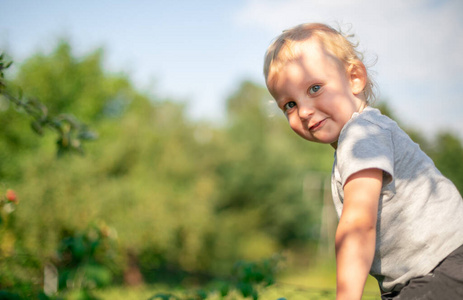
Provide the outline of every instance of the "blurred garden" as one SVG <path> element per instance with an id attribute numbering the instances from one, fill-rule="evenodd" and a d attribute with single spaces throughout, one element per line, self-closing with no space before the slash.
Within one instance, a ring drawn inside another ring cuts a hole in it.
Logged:
<path id="1" fill-rule="evenodd" d="M 332 147 L 305 142 L 292 132 L 264 87 L 249 81 L 237 83 L 235 91 L 226 99 L 227 117 L 221 125 L 188 118 L 183 101 L 138 91 L 125 73 L 107 73 L 103 67 L 104 51 L 99 50 L 77 57 L 68 42 L 62 40 L 51 54 L 36 53 L 20 65 L 9 66 L 8 54 L 1 58 L 0 112 L 0 299 L 297 299 L 332 299 L 334 295 L 334 246 L 332 242 L 337 220 L 331 202 L 329 181 L 333 155 Z M 463 145 L 456 133 L 442 132 L 434 137 L 426 137 L 417 130 L 409 129 L 409 133 L 434 160 L 439 169 L 463 191 Z M 379 299 L 376 284 L 370 281 L 364 299 Z M 393 114 L 386 104 L 378 103 L 384 113 Z"/>

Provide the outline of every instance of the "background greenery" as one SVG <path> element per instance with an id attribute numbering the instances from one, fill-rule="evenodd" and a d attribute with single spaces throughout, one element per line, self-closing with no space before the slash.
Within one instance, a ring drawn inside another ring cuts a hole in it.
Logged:
<path id="1" fill-rule="evenodd" d="M 98 133 L 97 139 L 82 146 L 85 155 L 58 155 L 60 134 L 45 132 L 41 138 L 31 128 L 31 118 L 5 97 L 0 98 L 0 192 L 13 187 L 21 202 L 0 229 L 0 289 L 26 297 L 38 295 L 43 288 L 44 269 L 51 264 L 59 271 L 61 289 L 87 290 L 110 285 L 117 291 L 104 290 L 92 295 L 84 293 L 74 297 L 101 297 L 113 293 L 121 295 L 120 287 L 143 285 L 142 293 L 156 293 L 145 286 L 153 283 L 172 291 L 175 287 L 202 286 L 214 279 L 228 279 L 237 260 L 256 261 L 282 254 L 284 268 L 278 280 L 309 287 L 334 287 L 332 261 L 334 257 L 330 243 L 335 222 L 334 210 L 329 204 L 329 176 L 334 151 L 328 146 L 305 142 L 292 133 L 283 116 L 278 112 L 265 88 L 249 81 L 241 82 L 227 100 L 227 119 L 220 125 L 189 119 L 181 102 L 139 92 L 125 74 L 108 74 L 103 67 L 104 54 L 100 49 L 81 57 L 74 56 L 70 45 L 63 40 L 51 54 L 35 54 L 7 76 L 8 94 L 19 94 L 19 86 L 24 96 L 42 101 L 50 115 L 71 114 Z M 434 160 L 439 169 L 463 191 L 463 150 L 461 141 L 452 132 L 443 132 L 430 141 L 417 131 L 409 129 L 409 133 Z M 392 114 L 386 104 L 379 104 L 384 113 Z M 318 282 L 316 274 L 328 280 Z"/>

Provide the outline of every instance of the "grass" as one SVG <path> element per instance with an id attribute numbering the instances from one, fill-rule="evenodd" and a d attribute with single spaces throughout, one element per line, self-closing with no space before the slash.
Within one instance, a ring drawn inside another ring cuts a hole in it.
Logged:
<path id="1" fill-rule="evenodd" d="M 282 298 L 289 300 L 325 300 L 335 299 L 335 287 L 336 283 L 335 272 L 335 266 L 333 262 L 328 261 L 300 270 L 287 270 L 281 273 L 275 284 L 269 287 L 263 288 L 259 291 L 259 299 L 268 300 L 276 300 Z M 96 296 L 101 299 L 121 300 L 142 299 L 146 300 L 159 293 L 170 293 L 180 295 L 185 295 L 185 291 L 181 288 L 173 288 L 166 285 L 158 285 L 144 285 L 137 287 L 113 287 L 95 292 Z M 380 295 L 378 285 L 375 279 L 369 276 L 365 288 L 363 300 L 380 300 Z M 252 299 L 240 296 L 238 292 L 233 292 L 226 297 L 222 298 L 217 294 L 210 294 L 207 300 L 229 300 Z M 194 290 L 188 290 L 190 295 Z"/>
<path id="2" fill-rule="evenodd" d="M 306 298 L 300 298 L 301 299 L 335 299 L 336 277 L 336 266 L 334 261 L 323 261 L 310 267 L 298 270 L 288 270 L 280 275 L 278 282 L 281 284 L 277 286 L 293 287 L 291 293 L 297 291 L 302 295 L 306 295 Z M 373 300 L 380 299 L 380 293 L 377 281 L 372 276 L 368 276 L 364 291 L 363 299 Z M 291 300 L 299 298 L 295 297 L 290 297 Z M 309 294 L 314 296 L 312 298 L 308 298 Z M 323 297 L 318 295 L 326 295 Z"/>

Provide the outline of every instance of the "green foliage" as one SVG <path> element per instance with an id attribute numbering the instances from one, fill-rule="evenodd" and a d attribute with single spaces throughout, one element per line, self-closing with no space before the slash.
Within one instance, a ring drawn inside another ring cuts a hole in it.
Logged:
<path id="1" fill-rule="evenodd" d="M 154 300 L 158 299 L 163 300 L 175 300 L 179 298 L 171 294 L 170 294 L 159 293 L 149 298 L 149 300 Z"/>
<path id="2" fill-rule="evenodd" d="M 25 251 L 17 241 L 20 236 L 14 231 L 16 222 L 16 217 L 15 213 L 19 203 L 19 199 L 15 191 L 8 189 L 6 191 L 0 188 L 0 263 L 1 269 L 0 287 L 3 291 L 0 291 L 0 299 L 22 299 L 22 297 L 30 297 L 38 293 L 36 282 L 40 277 L 41 262 L 36 257 Z"/>
<path id="3" fill-rule="evenodd" d="M 244 82 L 228 100 L 228 104 L 230 115 L 230 123 L 227 129 L 231 142 L 230 147 L 231 153 L 226 152 L 218 171 L 223 182 L 221 189 L 224 193 L 217 208 L 219 212 L 234 212 L 253 211 L 257 220 L 256 225 L 270 236 L 277 238 L 277 243 L 285 247 L 303 241 L 314 241 L 318 238 L 309 229 L 313 227 L 317 220 L 317 212 L 311 211 L 309 203 L 320 203 L 320 195 L 314 194 L 304 194 L 303 181 L 307 175 L 316 173 L 321 180 L 328 176 L 331 168 L 332 160 L 332 149 L 324 145 L 309 143 L 299 138 L 290 130 L 286 120 L 280 112 L 276 111 L 276 106 L 273 102 L 269 103 L 271 97 L 265 88 L 250 82 Z"/>
<path id="4" fill-rule="evenodd" d="M 236 287 L 241 293 L 244 297 L 251 297 L 255 300 L 259 298 L 258 288 L 272 285 L 275 281 L 275 275 L 280 257 L 272 257 L 274 258 L 264 260 L 259 263 L 253 262 L 239 262 L 235 265 L 234 272 L 238 282 L 236 285 Z"/>
<path id="5" fill-rule="evenodd" d="M 0 93 L 2 93 L 6 88 L 6 83 L 4 77 L 4 70 L 8 69 L 12 64 L 12 61 L 8 62 L 4 61 L 5 54 L 4 56 L 3 52 L 1 55 L 0 53 Z"/>
<path id="6" fill-rule="evenodd" d="M 96 138 L 96 134 L 88 130 L 87 126 L 79 121 L 71 115 L 64 114 L 60 114 L 56 116 L 50 115 L 47 107 L 35 98 L 23 98 L 23 93 L 20 88 L 15 96 L 11 90 L 12 89 L 8 89 L 4 79 L 4 70 L 10 67 L 11 63 L 5 63 L 3 60 L 3 55 L 0 55 L 0 96 L 2 101 L 8 101 L 16 106 L 17 110 L 23 111 L 32 118 L 31 127 L 38 135 L 44 135 L 44 128 L 49 128 L 55 131 L 58 135 L 57 141 L 58 151 L 58 157 L 68 152 L 74 151 L 83 154 L 82 141 L 91 140 Z"/>
<path id="7" fill-rule="evenodd" d="M 181 293 L 174 294 L 170 293 L 157 293 L 148 299 L 164 299 L 171 300 L 175 299 L 186 300 L 195 300 L 206 299 L 213 295 L 220 295 L 221 298 L 227 297 L 235 291 L 239 292 L 245 298 L 250 297 L 255 300 L 259 299 L 259 292 L 263 287 L 267 287 L 275 283 L 275 276 L 279 266 L 278 265 L 281 261 L 281 256 L 274 256 L 268 259 L 264 259 L 258 262 L 253 262 L 241 261 L 235 264 L 231 273 L 232 277 L 220 280 L 216 280 L 210 283 L 206 289 L 187 290 Z"/>
<path id="8" fill-rule="evenodd" d="M 86 122 L 96 121 L 107 113 L 114 114 L 114 105 L 121 99 L 125 99 L 124 91 L 131 88 L 129 82 L 122 76 L 108 76 L 103 72 L 102 63 L 103 51 L 98 50 L 80 59 L 73 56 L 70 45 L 65 41 L 60 41 L 55 50 L 50 55 L 38 54 L 32 56 L 26 61 L 19 71 L 15 83 L 23 88 L 25 95 L 38 98 L 47 106 L 50 114 L 54 115 L 71 113 Z M 113 93 L 116 85 L 117 92 Z M 124 106 L 124 102 L 119 105 Z"/>
<path id="9" fill-rule="evenodd" d="M 105 225 L 99 226 L 92 226 L 84 232 L 65 232 L 58 249 L 58 259 L 57 263 L 60 276 L 59 281 L 59 287 L 65 289 L 71 287 L 74 289 L 88 289 L 106 286 L 112 283 L 112 269 L 114 269 L 115 259 L 117 257 L 116 246 L 114 236 L 111 236 L 111 229 Z"/>
<path id="10" fill-rule="evenodd" d="M 463 144 L 457 137 L 457 135 L 450 132 L 442 132 L 438 134 L 428 152 L 441 172 L 455 184 L 461 194 L 463 194 Z"/>
<path id="11" fill-rule="evenodd" d="M 0 300 L 20 300 L 22 299 L 18 294 L 12 293 L 5 291 L 0 291 Z"/>

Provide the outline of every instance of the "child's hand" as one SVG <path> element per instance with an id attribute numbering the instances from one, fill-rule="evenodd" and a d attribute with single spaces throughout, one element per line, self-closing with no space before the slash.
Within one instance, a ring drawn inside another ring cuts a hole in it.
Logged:
<path id="1" fill-rule="evenodd" d="M 375 250 L 376 230 L 377 215 L 379 198 L 382 185 L 382 178 L 383 172 L 379 169 L 368 169 L 357 172 L 349 177 L 344 187 L 344 204 L 342 213 L 336 233 L 337 284 L 337 300 L 344 299 L 361 299 L 364 287 L 373 259 Z"/>

